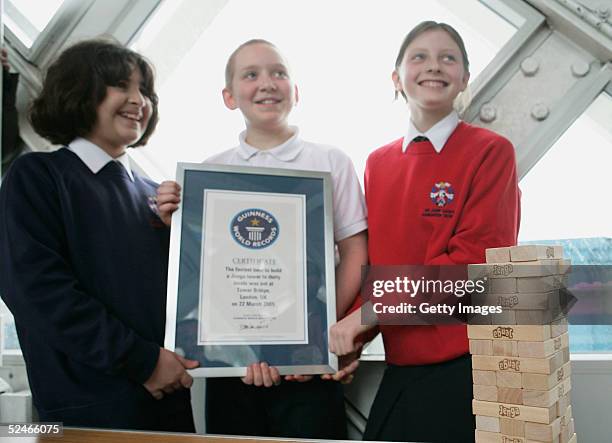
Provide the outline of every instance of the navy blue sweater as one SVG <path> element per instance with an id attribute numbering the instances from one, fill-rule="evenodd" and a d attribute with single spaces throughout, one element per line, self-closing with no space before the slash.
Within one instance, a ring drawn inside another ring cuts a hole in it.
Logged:
<path id="1" fill-rule="evenodd" d="M 18 334 L 27 368 L 34 403 L 40 412 L 57 410 L 98 403 L 145 382 L 153 372 L 164 338 L 166 286 L 169 232 L 149 206 L 148 197 L 156 194 L 156 184 L 136 175 L 134 183 L 108 165 L 94 175 L 77 156 L 66 148 L 50 153 L 31 153 L 17 159 L 8 172 L 0 189 L 0 294 L 14 315 Z"/>

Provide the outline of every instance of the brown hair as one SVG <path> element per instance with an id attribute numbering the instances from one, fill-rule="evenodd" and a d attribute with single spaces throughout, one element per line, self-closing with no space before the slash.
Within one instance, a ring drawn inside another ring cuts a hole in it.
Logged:
<path id="1" fill-rule="evenodd" d="M 140 93 L 151 101 L 152 110 L 148 125 L 140 139 L 130 146 L 141 146 L 146 144 L 158 123 L 158 98 L 154 88 L 154 74 L 152 66 L 144 57 L 116 42 L 98 39 L 82 41 L 64 50 L 48 69 L 41 92 L 31 105 L 29 117 L 34 130 L 41 136 L 54 144 L 68 144 L 77 137 L 87 136 L 92 130 L 97 120 L 97 108 L 106 96 L 107 86 L 117 86 L 124 82 L 128 81 L 134 69 L 139 69 L 142 77 Z"/>
<path id="2" fill-rule="evenodd" d="M 278 48 L 275 45 L 268 41 L 264 39 L 252 39 L 243 43 L 236 48 L 231 54 L 226 64 L 225 71 L 225 85 L 227 89 L 231 88 L 231 84 L 233 79 L 234 73 L 234 69 L 235 59 L 238 52 L 245 47 L 255 44 L 265 44 L 277 50 L 278 52 Z"/>
<path id="3" fill-rule="evenodd" d="M 442 22 L 428 21 L 424 21 L 415 26 L 406 36 L 401 44 L 399 52 L 395 62 L 395 70 L 398 70 L 403 60 L 407 47 L 420 35 L 431 30 L 441 30 L 446 32 L 457 45 L 460 50 L 465 71 L 469 73 L 469 62 L 465 45 L 462 38 L 456 30 L 450 25 Z M 404 99 L 408 99 L 403 91 L 401 93 Z M 398 93 L 396 90 L 395 97 L 397 98 Z"/>

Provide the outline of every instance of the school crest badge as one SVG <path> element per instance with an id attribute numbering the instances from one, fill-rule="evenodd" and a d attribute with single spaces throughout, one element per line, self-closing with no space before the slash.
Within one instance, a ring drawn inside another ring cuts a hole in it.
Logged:
<path id="1" fill-rule="evenodd" d="M 452 202 L 454 198 L 455 194 L 454 190 L 451 184 L 447 182 L 441 181 L 435 183 L 431 190 L 430 195 L 431 201 L 438 207 L 443 207 Z"/>

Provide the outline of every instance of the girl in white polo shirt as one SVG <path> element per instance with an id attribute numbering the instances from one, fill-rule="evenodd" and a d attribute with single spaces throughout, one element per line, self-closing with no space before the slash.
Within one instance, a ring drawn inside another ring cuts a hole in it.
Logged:
<path id="1" fill-rule="evenodd" d="M 367 262 L 366 215 L 364 199 L 351 159 L 339 149 L 302 140 L 299 136 L 298 129 L 288 123 L 289 114 L 298 100 L 298 90 L 291 77 L 286 61 L 273 44 L 264 40 L 250 40 L 238 47 L 230 56 L 225 71 L 226 86 L 223 90 L 224 103 L 231 110 L 239 109 L 244 117 L 247 129 L 240 134 L 238 146 L 207 159 L 208 163 L 322 171 L 331 172 L 333 185 L 334 238 L 340 255 L 340 262 L 336 269 L 337 314 L 340 318 L 346 311 L 359 290 L 361 267 Z M 284 384 L 276 368 L 261 362 L 250 365 L 242 381 L 236 378 L 212 378 L 207 380 L 207 433 L 219 434 L 252 435 L 279 437 L 338 439 L 346 439 L 346 425 L 342 387 L 338 383 L 305 376 L 287 376 Z M 158 209 L 167 225 L 180 200 L 180 189 L 176 181 L 163 182 L 158 191 Z M 354 360 L 336 378 L 353 371 L 358 363 Z M 272 389 L 260 389 L 261 385 Z"/>

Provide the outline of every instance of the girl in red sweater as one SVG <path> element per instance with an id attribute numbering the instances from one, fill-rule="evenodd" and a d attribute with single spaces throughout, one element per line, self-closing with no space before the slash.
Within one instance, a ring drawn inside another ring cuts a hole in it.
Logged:
<path id="1" fill-rule="evenodd" d="M 484 262 L 486 248 L 516 245 L 520 212 L 515 153 L 510 141 L 497 134 L 461 121 L 453 106 L 469 81 L 469 62 L 463 41 L 455 29 L 446 24 L 428 21 L 416 26 L 406 37 L 401 45 L 392 76 L 396 92 L 406 99 L 411 115 L 406 135 L 374 151 L 368 158 L 365 175 L 365 186 L 369 223 L 369 258 L 371 266 L 398 265 L 448 265 Z M 471 369 L 466 326 L 421 326 L 379 325 L 385 345 L 387 367 L 371 411 L 364 436 L 365 440 L 459 442 L 474 441 L 474 419 L 471 409 L 472 390 Z M 330 348 L 340 356 L 355 351 L 360 345 L 355 338 L 372 326 L 361 325 L 361 317 L 359 309 L 333 327 L 330 334 Z"/>

